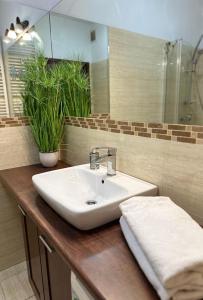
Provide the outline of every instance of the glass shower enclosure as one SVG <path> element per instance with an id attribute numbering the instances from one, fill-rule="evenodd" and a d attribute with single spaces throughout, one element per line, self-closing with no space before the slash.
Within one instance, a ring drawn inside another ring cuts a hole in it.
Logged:
<path id="1" fill-rule="evenodd" d="M 165 89 L 164 122 L 169 123 L 179 123 L 188 124 L 193 123 L 192 95 L 193 68 L 192 59 L 193 52 L 194 50 L 192 46 L 185 42 L 181 39 L 176 41 L 173 43 L 170 42 L 166 43 L 165 51 L 166 55 Z"/>

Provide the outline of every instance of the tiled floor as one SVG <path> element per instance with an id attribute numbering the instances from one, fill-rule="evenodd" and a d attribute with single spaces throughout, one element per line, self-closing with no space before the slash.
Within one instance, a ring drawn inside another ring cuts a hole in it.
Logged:
<path id="1" fill-rule="evenodd" d="M 0 272 L 0 300 L 36 300 L 36 299 L 33 294 L 33 292 L 30 286 L 28 279 L 26 267 L 26 263 L 24 262 L 7 269 Z"/>

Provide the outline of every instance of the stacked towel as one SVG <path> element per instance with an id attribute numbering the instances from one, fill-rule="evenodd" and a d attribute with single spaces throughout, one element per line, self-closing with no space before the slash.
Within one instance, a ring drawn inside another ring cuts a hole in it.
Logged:
<path id="1" fill-rule="evenodd" d="M 122 215 L 120 222 L 123 233 L 133 253 L 145 274 L 156 290 L 162 300 L 166 300 L 170 299 L 177 300 L 199 300 L 203 299 L 203 229 L 182 209 L 176 205 L 168 197 L 134 197 L 120 204 Z"/>

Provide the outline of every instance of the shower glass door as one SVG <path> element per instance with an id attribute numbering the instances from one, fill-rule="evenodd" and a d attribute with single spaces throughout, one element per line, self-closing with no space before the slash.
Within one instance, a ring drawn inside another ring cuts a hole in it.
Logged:
<path id="1" fill-rule="evenodd" d="M 173 43 L 167 43 L 166 48 L 166 55 L 167 59 L 166 68 L 165 98 L 165 108 L 164 121 L 167 123 L 185 123 L 189 124 L 192 120 L 192 111 L 191 106 L 192 100 L 192 59 L 193 47 L 182 40 L 178 40 Z"/>

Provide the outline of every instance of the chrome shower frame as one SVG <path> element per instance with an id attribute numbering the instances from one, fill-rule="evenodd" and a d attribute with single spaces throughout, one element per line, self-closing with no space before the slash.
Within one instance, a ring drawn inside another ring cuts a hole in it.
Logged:
<path id="1" fill-rule="evenodd" d="M 199 51 L 199 47 L 203 39 L 203 34 L 202 34 L 199 39 L 193 53 L 192 60 L 192 70 L 194 78 L 194 82 L 196 87 L 198 97 L 200 106 L 203 111 L 203 96 L 202 96 L 200 91 L 198 79 L 197 74 L 197 65 L 201 55 L 203 54 L 203 49 L 200 49 Z"/>

